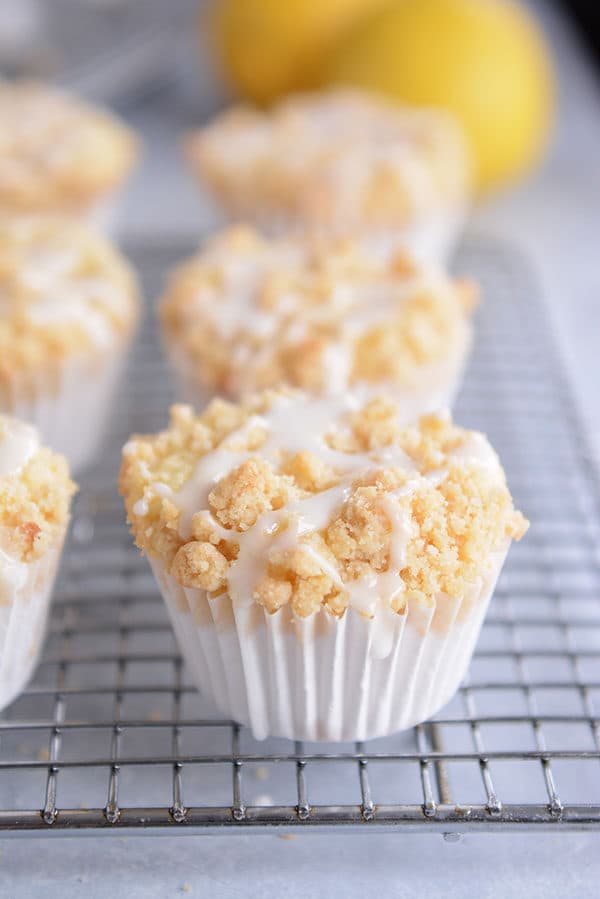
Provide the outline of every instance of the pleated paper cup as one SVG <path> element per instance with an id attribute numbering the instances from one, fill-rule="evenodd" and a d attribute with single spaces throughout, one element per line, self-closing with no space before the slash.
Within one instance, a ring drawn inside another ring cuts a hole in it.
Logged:
<path id="1" fill-rule="evenodd" d="M 65 360 L 52 370 L 37 373 L 25 372 L 21 375 L 15 375 L 0 397 L 0 411 L 35 425 L 41 432 L 44 442 L 67 457 L 73 470 L 78 471 L 90 464 L 101 445 L 111 413 L 114 396 L 124 367 L 129 341 L 123 341 L 111 350 L 93 357 L 79 356 Z"/>
<path id="2" fill-rule="evenodd" d="M 44 639 L 51 596 L 64 539 L 64 532 L 54 546 L 39 560 L 29 563 L 15 563 L 0 552 L 0 655 L 0 710 L 8 705 L 23 689 L 30 679 L 38 661 Z"/>
<path id="3" fill-rule="evenodd" d="M 369 619 L 351 607 L 338 619 L 322 609 L 307 618 L 295 618 L 287 605 L 272 615 L 255 603 L 234 603 L 227 593 L 210 599 L 204 591 L 180 586 L 157 559 L 150 560 L 162 593 L 185 661 L 200 691 L 213 701 L 223 715 L 251 728 L 257 740 L 272 736 L 311 741 L 359 741 L 385 736 L 408 728 L 431 717 L 452 698 L 465 674 L 495 585 L 509 545 L 491 557 L 488 574 L 460 600 L 440 595 L 428 605 L 412 604 L 402 615 L 385 606 Z"/>

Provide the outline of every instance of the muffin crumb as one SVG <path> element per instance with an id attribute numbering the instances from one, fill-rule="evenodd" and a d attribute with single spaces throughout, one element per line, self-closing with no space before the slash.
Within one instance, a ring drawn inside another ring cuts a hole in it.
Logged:
<path id="1" fill-rule="evenodd" d="M 438 596 L 467 597 L 492 566 L 492 555 L 504 552 L 510 539 L 520 539 L 529 524 L 514 508 L 499 460 L 483 435 L 454 426 L 448 415 L 428 415 L 412 426 L 402 426 L 394 403 L 378 398 L 358 409 L 343 408 L 340 401 L 316 401 L 297 391 L 268 391 L 237 406 L 235 414 L 223 403 L 213 404 L 199 417 L 179 407 L 173 412 L 170 428 L 155 436 L 132 438 L 124 454 L 120 485 L 138 547 L 164 560 L 178 583 L 213 593 L 227 589 L 235 601 L 253 601 L 272 614 L 288 604 L 297 617 L 307 617 L 321 608 L 340 618 L 350 604 L 366 598 L 365 614 L 372 614 L 372 601 L 383 600 L 401 615 L 411 603 L 428 604 Z M 157 481 L 168 486 L 170 497 L 155 496 L 141 515 L 137 503 Z M 196 433 L 202 433 L 202 449 L 195 448 Z M 169 526 L 165 528 L 164 504 L 169 508 Z M 211 472 L 204 483 L 197 472 Z M 315 432 L 310 422 L 320 422 Z"/>

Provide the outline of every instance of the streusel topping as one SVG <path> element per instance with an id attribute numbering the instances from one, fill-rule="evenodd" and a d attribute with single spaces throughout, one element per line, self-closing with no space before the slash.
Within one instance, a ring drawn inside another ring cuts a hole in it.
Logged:
<path id="1" fill-rule="evenodd" d="M 400 426 L 396 404 L 380 398 L 361 407 L 338 399 L 314 399 L 298 391 L 265 392 L 237 406 L 215 399 L 202 415 L 195 415 L 189 406 L 174 406 L 169 428 L 154 436 L 134 436 L 124 448 L 120 484 L 137 546 L 161 560 L 180 585 L 202 589 L 215 596 L 227 590 L 235 603 L 257 603 L 272 613 L 290 603 L 295 615 L 306 617 L 321 607 L 340 617 L 350 604 L 371 616 L 381 601 L 402 613 L 410 602 L 431 603 L 443 594 L 462 598 L 489 573 L 493 553 L 505 551 L 509 539 L 521 537 L 528 522 L 514 509 L 499 460 L 483 435 L 454 426 L 447 416 L 428 416 L 409 428 Z"/>
<path id="2" fill-rule="evenodd" d="M 73 210 L 86 205 L 121 180 L 133 164 L 136 142 L 130 130 L 107 112 L 88 105 L 50 86 L 27 81 L 12 82 L 0 81 L 0 209 L 18 212 Z"/>
<path id="3" fill-rule="evenodd" d="M 436 269 L 416 264 L 401 251 L 384 261 L 365 252 L 358 243 L 344 239 L 298 236 L 269 240 L 251 228 L 238 226 L 219 234 L 172 275 L 160 311 L 168 346 L 177 366 L 184 360 L 196 383 L 236 398 L 244 393 L 286 383 L 320 394 L 354 388 L 387 385 L 412 387 L 442 366 L 446 376 L 463 362 L 470 340 L 469 312 L 475 300 L 475 289 L 471 283 L 454 281 Z"/>
<path id="4" fill-rule="evenodd" d="M 352 225 L 406 225 L 422 213 L 463 205 L 468 191 L 469 169 L 465 142 L 457 124 L 445 112 L 399 107 L 367 93 L 354 90 L 335 90 L 286 98 L 266 113 L 247 107 L 235 107 L 189 137 L 187 148 L 189 159 L 222 202 L 238 217 L 250 217 L 261 211 L 314 224 L 346 228 Z"/>
<path id="5" fill-rule="evenodd" d="M 136 321 L 138 303 L 135 277 L 127 263 L 106 239 L 74 221 L 62 218 L 24 216 L 20 217 L 0 217 L 0 385 L 16 371 L 43 369 L 53 362 L 71 354 L 111 347 L 119 337 L 130 332 Z"/>
<path id="6" fill-rule="evenodd" d="M 69 514 L 70 501 L 77 487 L 70 479 L 68 465 L 63 457 L 41 446 L 36 429 L 22 422 L 0 414 L 0 568 L 4 569 L 8 563 L 31 562 L 43 556 L 65 529 Z M 2 600 L 2 578 L 0 578 L 0 603 Z"/>

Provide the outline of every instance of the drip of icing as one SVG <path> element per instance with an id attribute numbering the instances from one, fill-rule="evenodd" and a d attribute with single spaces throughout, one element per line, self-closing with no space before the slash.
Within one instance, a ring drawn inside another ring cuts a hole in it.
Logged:
<path id="1" fill-rule="evenodd" d="M 233 447 L 243 434 L 257 425 L 265 430 L 267 436 L 260 448 L 260 456 L 276 463 L 282 451 L 291 454 L 307 451 L 313 453 L 335 469 L 344 473 L 340 482 L 335 486 L 305 498 L 293 500 L 282 509 L 263 513 L 248 531 L 239 533 L 221 528 L 207 509 L 209 493 L 216 482 L 252 455 L 252 451 L 229 449 L 223 446 L 201 459 L 193 475 L 172 499 L 181 511 L 179 531 L 183 539 L 190 539 L 193 516 L 201 510 L 222 539 L 235 539 L 239 546 L 238 557 L 229 570 L 228 580 L 231 596 L 238 602 L 253 602 L 253 591 L 265 572 L 271 553 L 297 547 L 312 556 L 340 589 L 348 589 L 352 601 L 360 605 L 363 594 L 373 588 L 390 603 L 398 588 L 397 566 L 394 589 L 386 587 L 393 577 L 392 572 L 376 575 L 373 584 L 367 583 L 344 585 L 337 570 L 311 546 L 300 543 L 301 537 L 324 529 L 348 500 L 354 479 L 380 467 L 396 466 L 415 471 L 415 465 L 399 447 L 391 446 L 367 453 L 344 453 L 327 446 L 324 436 L 339 416 L 340 399 L 314 399 L 280 396 L 263 416 L 252 416 L 242 428 L 227 439 Z M 355 401 L 349 398 L 346 408 L 352 408 Z"/>
<path id="2" fill-rule="evenodd" d="M 411 495 L 418 487 L 419 478 L 414 478 L 402 487 L 380 496 L 379 503 L 389 521 L 391 529 L 390 548 L 387 569 L 380 572 L 372 571 L 364 577 L 344 584 L 349 595 L 350 605 L 369 617 L 373 617 L 379 603 L 390 606 L 399 593 L 403 592 L 405 586 L 399 574 L 406 565 L 406 546 L 415 533 L 415 525 L 411 518 L 409 510 L 398 502 L 398 498 Z"/>
<path id="3" fill-rule="evenodd" d="M 80 326 L 97 346 L 102 347 L 110 344 L 114 338 L 114 329 L 110 318 L 105 312 L 112 312 L 118 317 L 125 305 L 125 296 L 113 283 L 98 277 L 78 277 L 65 275 L 64 280 L 57 279 L 53 281 L 48 280 L 26 309 L 30 321 L 39 325 L 51 325 L 60 322 L 68 322 Z"/>
<path id="4" fill-rule="evenodd" d="M 128 305 L 128 295 L 112 279 L 98 275 L 85 275 L 80 270 L 80 254 L 78 248 L 48 239 L 28 244 L 26 231 L 19 270 L 19 284 L 25 292 L 26 300 L 25 314 L 31 323 L 43 327 L 51 327 L 70 322 L 80 327 L 98 347 L 103 347 L 110 344 L 114 338 L 113 318 L 120 319 Z M 8 296 L 3 305 L 12 306 L 12 297 Z"/>
<path id="5" fill-rule="evenodd" d="M 168 485 L 161 482 L 153 482 L 144 489 L 144 493 L 141 499 L 136 502 L 133 507 L 134 514 L 142 517 L 148 514 L 149 510 L 149 503 L 154 496 L 166 498 L 173 495 L 173 491 Z"/>
<path id="6" fill-rule="evenodd" d="M 228 580 L 229 590 L 233 601 L 250 604 L 253 600 L 253 590 L 263 575 L 268 564 L 268 558 L 272 553 L 289 550 L 297 547 L 302 536 L 325 528 L 332 519 L 336 510 L 342 507 L 350 496 L 351 484 L 346 480 L 336 486 L 309 497 L 291 502 L 284 509 L 265 513 L 258 518 L 254 526 L 246 532 L 235 536 L 239 546 L 238 557 L 229 569 Z M 315 550 L 303 546 L 303 551 L 309 551 L 323 569 L 331 567 Z"/>
<path id="7" fill-rule="evenodd" d="M 238 543 L 238 554 L 228 571 L 228 587 L 233 600 L 240 603 L 251 603 L 257 585 L 265 574 L 272 554 L 296 548 L 312 557 L 338 588 L 347 592 L 350 605 L 368 617 L 373 617 L 380 603 L 389 607 L 404 588 L 400 573 L 406 565 L 406 546 L 416 531 L 408 508 L 398 500 L 410 495 L 428 481 L 437 486 L 447 475 L 449 469 L 443 468 L 423 476 L 418 474 L 415 463 L 397 446 L 391 445 L 372 452 L 346 453 L 330 448 L 324 438 L 335 422 L 339 423 L 340 399 L 319 399 L 285 395 L 276 397 L 267 413 L 253 416 L 238 430 L 227 438 L 230 448 L 223 446 L 201 458 L 194 473 L 179 491 L 170 497 L 180 511 L 179 534 L 189 540 L 193 515 L 201 514 L 221 538 Z M 223 528 L 207 508 L 209 493 L 219 480 L 257 451 L 235 449 L 247 433 L 258 426 L 265 431 L 266 437 L 258 452 L 262 458 L 277 464 L 283 451 L 291 455 L 304 451 L 314 454 L 342 475 L 340 482 L 333 487 L 289 502 L 284 508 L 263 513 L 247 531 L 240 532 Z M 301 538 L 326 528 L 349 499 L 355 479 L 382 468 L 397 467 L 415 474 L 403 487 L 380 496 L 378 500 L 390 524 L 391 532 L 389 560 L 385 571 L 373 571 L 356 581 L 344 582 L 336 568 L 313 547 L 301 542 Z M 465 464 L 481 464 L 498 467 L 497 457 L 483 436 L 469 433 L 462 444 L 448 456 Z M 345 402 L 346 410 L 352 409 L 356 400 L 350 397 Z M 157 492 L 158 484 L 150 484 L 147 495 Z M 148 506 L 145 492 L 139 515 Z"/>
<path id="8" fill-rule="evenodd" d="M 465 440 L 457 447 L 449 453 L 449 458 L 464 465 L 476 465 L 495 470 L 499 468 L 499 460 L 496 453 L 483 434 L 479 432 L 473 431 L 468 433 Z"/>
<path id="9" fill-rule="evenodd" d="M 0 476 L 7 476 L 17 474 L 27 463 L 39 447 L 39 435 L 34 427 L 11 417 L 0 415 Z"/>

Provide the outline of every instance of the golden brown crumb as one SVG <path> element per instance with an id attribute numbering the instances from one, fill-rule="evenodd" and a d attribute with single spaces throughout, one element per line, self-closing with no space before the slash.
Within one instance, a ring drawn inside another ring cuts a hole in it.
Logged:
<path id="1" fill-rule="evenodd" d="M 121 181 L 132 166 L 136 153 L 136 142 L 131 131 L 109 113 L 84 103 L 50 86 L 27 81 L 0 81 L 0 119 L 3 125 L 0 140 L 0 208 L 6 213 L 53 212 L 78 213 Z"/>
<path id="2" fill-rule="evenodd" d="M 45 448 L 40 448 L 17 474 L 0 477 L 0 518 L 1 548 L 11 556 L 25 562 L 35 561 L 43 556 L 55 543 L 58 535 L 63 534 L 69 515 L 70 501 L 77 488 L 70 479 L 67 462 L 63 457 Z"/>
<path id="3" fill-rule="evenodd" d="M 216 401 L 201 415 L 194 415 L 188 407 L 174 407 L 170 428 L 154 436 L 133 438 L 124 449 L 120 485 L 138 547 L 161 559 L 178 583 L 217 594 L 227 589 L 235 593 L 235 572 L 249 572 L 241 588 L 270 613 L 290 604 L 295 614 L 304 618 L 323 606 L 334 616 L 343 616 L 353 589 L 385 576 L 391 606 L 401 613 L 409 602 L 429 603 L 439 594 L 462 597 L 487 574 L 494 553 L 504 552 L 510 538 L 519 539 L 528 527 L 525 519 L 514 508 L 498 458 L 482 435 L 456 427 L 446 416 L 429 415 L 410 427 L 399 425 L 398 408 L 390 400 L 373 400 L 358 411 L 344 411 L 336 401 L 317 401 L 290 390 L 261 394 L 237 406 Z M 308 422 L 298 436 L 294 431 L 295 420 Z M 310 420 L 321 422 L 318 434 L 310 430 Z M 207 482 L 197 478 L 207 465 Z M 307 445 L 297 453 L 298 441 Z"/>
<path id="4" fill-rule="evenodd" d="M 171 573 L 176 580 L 184 586 L 199 588 L 209 591 L 215 591 L 224 586 L 228 567 L 227 560 L 213 545 L 207 542 L 192 541 L 179 548 L 171 567 Z"/>
<path id="5" fill-rule="evenodd" d="M 464 203 L 469 181 L 468 155 L 463 135 L 450 117 L 440 111 L 402 108 L 358 90 L 339 90 L 289 97 L 266 112 L 235 106 L 189 137 L 185 150 L 193 167 L 233 217 L 254 221 L 273 217 L 277 221 L 341 228 L 359 225 L 401 227 L 429 211 Z"/>
<path id="6" fill-rule="evenodd" d="M 210 388 L 235 398 L 247 392 L 286 383 L 320 395 L 334 389 L 373 387 L 384 384 L 410 389 L 432 380 L 435 385 L 446 385 L 461 370 L 470 340 L 469 314 L 475 302 L 475 286 L 451 280 L 440 272 L 411 260 L 402 252 L 385 261 L 368 254 L 356 241 L 301 235 L 269 240 L 249 228 L 238 226 L 222 232 L 172 274 L 159 311 L 172 362 L 194 389 Z"/>
<path id="7" fill-rule="evenodd" d="M 50 390 L 59 376 L 59 364 L 64 357 L 91 352 L 91 365 L 95 358 L 101 358 L 106 348 L 130 335 L 137 317 L 137 288 L 134 274 L 120 254 L 101 236 L 72 220 L 50 216 L 0 216 L 0 399 L 3 389 L 9 389 L 15 374 L 21 375 L 20 390 L 35 389 L 41 370 Z"/>

